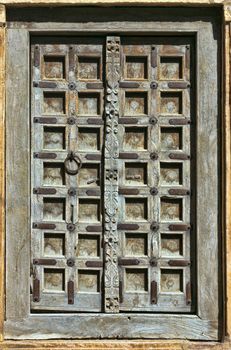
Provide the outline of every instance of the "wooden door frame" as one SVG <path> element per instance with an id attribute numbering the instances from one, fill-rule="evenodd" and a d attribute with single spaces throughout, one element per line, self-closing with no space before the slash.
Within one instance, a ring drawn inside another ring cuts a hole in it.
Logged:
<path id="1" fill-rule="evenodd" d="M 1 339 L 4 348 L 22 348 L 26 346 L 33 348 L 43 347 L 48 348 L 59 348 L 64 347 L 79 348 L 77 347 L 95 349 L 99 347 L 105 349 L 116 348 L 121 349 L 125 347 L 138 349 L 142 348 L 153 349 L 183 349 L 187 347 L 192 349 L 203 348 L 208 348 L 208 344 L 193 344 L 193 342 L 175 341 L 108 341 L 100 342 L 99 346 L 97 341 L 76 341 L 72 342 L 52 341 L 28 341 L 18 342 L 16 347 L 15 342 L 3 341 L 4 292 L 4 245 L 5 229 L 4 225 L 5 215 L 5 196 L 4 192 L 5 186 L 5 151 L 4 137 L 5 131 L 5 72 L 5 35 L 6 31 L 5 26 L 5 5 L 0 6 L 0 21 L 2 24 L 0 31 L 1 48 L 0 53 L 0 97 L 2 102 L 0 113 L 0 133 L 1 131 L 0 146 L 2 151 L 0 155 L 0 177 L 1 199 L 0 214 L 2 219 L 0 229 L 1 237 L 0 244 L 1 266 L 0 291 L 1 303 L 0 314 L 2 315 L 1 330 Z M 231 181 L 230 160 L 230 103 L 229 99 L 230 91 L 230 66 L 229 59 L 230 37 L 231 7 L 230 5 L 223 6 L 224 21 L 223 30 L 223 43 L 224 47 L 223 60 L 224 64 L 223 79 L 223 111 L 222 140 L 224 140 L 223 147 L 223 160 L 222 164 L 223 170 L 223 191 L 222 214 L 224 218 L 223 223 L 223 234 L 226 233 L 226 254 L 223 254 L 224 263 L 226 263 L 227 280 L 226 281 L 228 301 L 225 308 L 227 315 L 226 333 L 229 335 L 231 327 L 231 253 L 228 248 L 231 246 L 231 196 L 230 185 Z M 218 345 L 209 344 L 218 348 L 229 348 L 228 341 L 223 344 Z M 193 4 L 204 5 L 206 2 L 209 6 L 209 1 L 202 1 L 200 2 L 194 1 Z M 111 0 L 106 3 L 111 4 L 120 3 Z M 224 1 L 215 1 L 215 3 L 224 5 Z M 177 5 L 179 1 L 169 2 L 172 5 Z M 162 1 L 157 2 L 151 1 L 156 5 L 160 5 Z M 97 3 L 96 1 L 90 1 L 91 5 Z M 55 5 L 65 2 L 62 0 Z M 129 2 L 134 5 L 133 1 L 126 1 Z M 64 1 L 69 5 L 71 2 Z M 144 4 L 142 1 L 138 4 Z M 32 4 L 36 4 L 35 0 Z"/>

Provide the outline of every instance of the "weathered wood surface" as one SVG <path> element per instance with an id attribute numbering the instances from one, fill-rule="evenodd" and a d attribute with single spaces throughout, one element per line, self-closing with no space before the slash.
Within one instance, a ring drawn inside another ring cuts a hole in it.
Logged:
<path id="1" fill-rule="evenodd" d="M 2 0 L 1 3 L 5 5 L 33 6 L 33 5 L 37 6 L 39 5 L 44 6 L 48 6 L 55 5 L 53 6 L 76 5 L 74 6 L 83 5 L 90 5 L 107 6 L 120 5 L 124 6 L 128 5 L 137 6 L 178 6 L 182 5 L 193 6 L 198 5 L 196 6 L 211 5 L 209 6 L 216 5 L 220 5 L 229 4 L 230 0 L 181 0 L 121 0 L 77 0 L 79 1 L 71 0 Z"/>
<path id="2" fill-rule="evenodd" d="M 94 340 L 96 341 L 88 340 L 65 340 L 65 342 L 61 340 L 49 340 L 45 341 L 35 340 L 29 340 L 25 341 L 19 341 L 15 342 L 11 341 L 4 341 L 4 349 L 40 349 L 38 350 L 47 349 L 57 349 L 94 350 L 152 350 L 209 350 L 207 349 L 216 350 L 230 350 L 231 344 L 230 342 L 221 343 L 211 342 L 196 342 L 184 340 L 183 341 L 173 340 L 142 340 L 142 342 L 137 340 Z"/>
<path id="3" fill-rule="evenodd" d="M 35 223 L 43 223 L 50 222 L 56 226 L 48 231 L 37 226 L 31 233 L 32 245 L 32 258 L 40 258 L 49 256 L 56 257 L 57 263 L 54 267 L 45 266 L 34 266 L 34 277 L 40 281 L 40 300 L 31 301 L 32 310 L 102 312 L 102 282 L 102 267 L 91 268 L 90 263 L 95 261 L 102 260 L 102 235 L 93 233 L 88 234 L 87 227 L 90 223 L 102 231 L 102 220 L 100 199 L 103 176 L 100 161 L 87 160 L 86 155 L 90 153 L 94 156 L 102 158 L 104 126 L 102 120 L 103 113 L 102 66 L 104 41 L 100 38 L 77 38 L 72 45 L 66 45 L 61 42 L 57 45 L 50 43 L 39 45 L 35 42 L 31 49 L 32 69 L 31 148 L 31 183 L 33 191 L 31 205 L 31 220 Z M 68 281 L 73 281 L 74 289 L 74 303 L 68 304 Z M 55 159 L 33 158 L 34 151 L 46 155 L 48 150 L 53 152 Z M 77 164 L 73 167 L 73 160 L 66 161 L 69 152 L 73 152 L 77 160 Z M 75 229 L 71 233 L 67 226 L 71 223 L 75 225 Z M 49 120 L 52 116 L 56 118 L 56 123 L 51 125 Z M 43 124 L 33 122 L 37 118 L 43 118 Z M 73 266 L 68 265 L 69 258 L 73 259 Z M 49 189 L 56 192 L 48 194 L 44 193 Z M 79 171 L 71 173 L 74 168 Z M 91 116 L 91 124 L 87 123 Z M 40 193 L 34 190 L 40 188 Z"/>
<path id="4" fill-rule="evenodd" d="M 119 281 L 118 260 L 119 244 L 120 240 L 117 229 L 119 208 L 118 195 L 118 190 L 119 176 L 118 169 L 119 147 L 118 126 L 119 108 L 120 102 L 118 94 L 119 90 L 120 68 L 120 37 L 112 37 L 106 37 L 106 101 L 105 108 L 106 124 L 104 174 L 104 218 L 105 222 L 104 227 L 104 235 L 105 249 L 104 254 L 105 262 L 104 281 L 105 289 L 104 308 L 105 312 L 118 313 L 119 311 Z"/>
<path id="5" fill-rule="evenodd" d="M 176 32 L 190 31 L 190 23 L 194 23 L 199 20 L 204 21 L 204 15 L 209 16 L 211 21 L 223 14 L 219 8 L 208 8 L 200 9 L 193 7 L 188 11 L 182 8 L 157 8 L 151 7 L 147 8 L 143 7 L 138 10 L 134 7 L 115 7 L 112 12 L 110 8 L 106 7 L 103 10 L 97 7 L 63 8 L 61 12 L 57 7 L 51 9 L 44 7 L 39 7 L 38 12 L 31 8 L 9 7 L 7 14 L 7 27 L 20 27 L 24 28 L 29 26 L 30 30 L 38 29 L 42 32 L 49 28 L 49 32 L 56 31 L 66 30 L 66 32 L 79 32 L 86 28 L 90 31 L 97 32 L 95 31 L 110 33 L 116 30 L 118 33 L 132 30 L 140 32 L 150 32 L 155 31 L 166 32 L 167 29 L 171 30 L 171 25 L 167 24 L 167 20 L 176 23 L 176 18 L 184 17 L 185 21 L 181 21 L 181 27 L 176 28 Z M 145 26 L 140 22 L 145 22 Z M 126 21 L 123 20 L 126 15 Z M 136 25 L 139 21 L 139 26 Z M 103 26 L 100 24 L 104 22 Z M 163 27 L 163 21 L 165 24 Z"/>
<path id="6" fill-rule="evenodd" d="M 179 337 L 185 337 L 191 338 L 198 339 L 198 332 L 204 331 L 203 335 L 204 339 L 217 339 L 217 324 L 214 320 L 214 314 L 216 314 L 216 305 L 211 312 L 208 309 L 211 306 L 207 304 L 207 309 L 204 315 L 204 318 L 208 316 L 206 313 L 211 314 L 213 321 L 205 321 L 197 319 L 191 320 L 189 321 L 187 317 L 183 315 L 176 321 L 174 321 L 175 317 L 176 316 L 170 317 L 170 321 L 166 322 L 167 318 L 163 320 L 163 325 L 168 323 L 173 326 L 171 335 L 175 337 L 175 333 Z M 148 29 L 153 30 L 154 27 L 156 30 L 160 31 L 161 29 L 166 31 L 167 27 L 171 30 L 179 30 L 180 27 L 183 30 L 190 31 L 194 31 L 196 27 L 192 25 L 186 25 L 183 23 L 176 23 L 163 26 L 163 23 L 158 23 L 156 27 L 155 27 L 155 23 L 149 23 Z M 32 329 L 38 329 L 37 317 L 34 323 L 29 320 L 17 323 L 19 326 L 18 330 L 19 334 L 28 333 L 32 336 Z M 134 336 L 148 336 L 153 335 L 153 329 L 157 323 L 154 317 L 152 322 L 150 319 L 150 326 L 148 325 L 149 330 L 146 334 L 147 329 L 142 329 L 141 332 L 142 334 L 139 333 L 137 323 L 134 329 Z M 14 321 L 9 319 L 6 324 L 6 329 L 10 338 L 13 332 L 13 327 Z M 45 325 L 44 321 L 47 317 L 42 315 L 39 323 L 39 327 L 41 323 L 41 331 L 43 331 L 42 325 L 47 328 L 51 324 Z M 129 26 L 129 23 L 126 23 L 126 31 L 137 30 L 134 25 Z M 156 332 L 157 337 L 161 337 L 163 336 L 162 332 L 166 330 L 163 329 Z M 119 28 L 119 23 L 114 26 L 109 30 L 114 30 Z M 127 322 L 125 317 L 121 324 L 120 319 L 119 321 L 121 325 L 123 330 L 123 324 Z M 216 279 L 214 277 L 214 283 L 209 280 L 209 284 L 212 283 L 212 290 Z M 94 329 L 95 324 L 90 325 L 89 323 L 91 329 Z M 53 337 L 57 330 L 51 331 Z M 78 325 L 75 323 L 75 332 L 78 328 Z M 129 336 L 129 332 L 125 332 L 124 336 Z M 201 30 L 203 29 L 203 25 L 198 24 Z M 58 324 L 58 328 L 61 327 L 61 320 Z M 201 49 L 203 50 L 203 44 L 201 41 Z M 124 331 L 127 330 L 127 325 L 124 329 Z M 71 319 L 67 322 L 72 322 L 72 317 Z M 72 332 L 72 323 L 70 329 Z M 105 329 L 105 332 L 109 331 L 108 329 Z M 110 333 L 113 336 L 116 336 L 112 334 L 110 329 Z M 87 26 L 85 26 L 85 30 L 87 30 Z M 50 326 L 55 326 L 55 323 Z M 54 322 L 57 320 L 53 318 Z M 108 323 L 106 327 L 109 327 Z M 217 300 L 215 298 L 215 303 Z M 159 324 L 160 317 L 158 321 Z M 59 334 L 60 338 L 62 336 Z M 99 333 L 96 334 L 99 336 Z M 131 319 L 133 320 L 133 316 Z M 87 322 L 87 318 L 85 321 Z M 151 324 L 155 322 L 155 324 Z M 125 22 L 124 27 L 125 29 Z M 85 329 L 86 332 L 86 326 Z"/>
<path id="7" fill-rule="evenodd" d="M 39 349 L 39 350 L 46 349 L 57 349 L 90 350 L 210 350 L 230 350 L 231 343 L 227 342 L 222 344 L 214 342 L 201 342 L 181 341 L 171 340 L 173 341 L 160 340 L 155 341 L 145 340 L 139 341 L 123 340 L 125 341 L 117 340 L 109 340 L 107 341 L 103 340 L 97 341 L 88 340 L 82 341 L 67 340 L 64 342 L 61 340 L 57 341 L 53 340 L 43 341 L 36 340 L 34 341 L 17 341 L 17 343 L 10 341 L 4 341 L 4 349 Z"/>
<path id="8" fill-rule="evenodd" d="M 5 250 L 5 28 L 1 26 L 0 31 L 0 343 L 3 338 L 3 319 L 5 307 L 4 289 L 5 283 L 4 279 L 5 275 L 5 266 L 4 262 Z M 4 23 L 5 15 L 5 8 L 0 6 L 1 14 L 1 19 Z"/>
<path id="9" fill-rule="evenodd" d="M 224 36 L 225 40 L 225 72 L 223 96 L 224 100 L 224 114 L 225 114 L 223 126 L 223 131 L 225 138 L 225 142 L 223 156 L 223 170 L 224 168 L 223 177 L 224 185 L 223 189 L 225 192 L 222 209 L 224 213 L 224 217 L 225 221 L 224 231 L 226 235 L 226 253 L 224 256 L 223 262 L 226 267 L 226 279 L 225 277 L 226 288 L 227 304 L 225 304 L 226 321 L 227 321 L 226 325 L 227 329 L 226 330 L 229 337 L 231 336 L 231 133 L 230 110 L 231 96 L 230 94 L 231 90 L 230 51 L 230 47 L 231 30 L 230 23 L 226 23 Z M 230 18 L 231 21 L 231 15 Z"/>
<path id="10" fill-rule="evenodd" d="M 88 314 L 86 315 L 82 314 L 65 316 L 63 315 L 59 316 L 51 315 L 47 318 L 41 315 L 30 316 L 22 321 L 12 320 L 8 319 L 5 323 L 5 339 L 17 338 L 17 340 L 24 339 L 59 339 L 64 338 L 69 339 L 109 338 L 113 339 L 130 338 L 135 338 L 166 339 L 171 338 L 178 339 L 211 340 L 216 340 L 218 336 L 217 325 L 217 321 L 212 321 L 202 320 L 196 316 L 184 315 L 174 315 L 174 318 L 170 315 L 151 314 L 131 314 L 127 313 L 126 315 L 122 314 Z"/>
<path id="11" fill-rule="evenodd" d="M 196 163 L 198 171 L 197 174 L 197 210 L 196 214 L 197 222 L 197 248 L 198 264 L 197 268 L 198 278 L 198 315 L 203 318 L 216 319 L 218 316 L 218 302 L 219 298 L 218 277 L 218 271 L 220 271 L 218 264 L 218 240 L 221 234 L 218 219 L 219 217 L 218 212 L 220 196 L 218 190 L 218 178 L 215 174 L 214 169 L 219 169 L 218 151 L 220 146 L 218 143 L 218 131 L 217 127 L 220 119 L 218 107 L 220 103 L 218 95 L 215 91 L 215 86 L 218 86 L 219 82 L 217 74 L 217 66 L 216 59 L 218 47 L 218 43 L 210 29 L 205 29 L 203 38 L 199 36 L 198 40 L 199 44 L 198 50 L 201 54 L 198 60 L 198 73 L 197 86 L 199 94 L 197 129 L 197 133 L 196 146 L 198 151 Z M 211 246 L 207 251 L 208 241 Z M 205 58 L 208 62 L 205 66 Z M 211 263 L 206 265 L 206 261 Z M 216 234 L 213 233 L 215 228 Z M 204 181 L 207 177 L 208 181 Z M 211 307 L 207 306 L 211 303 Z"/>
<path id="12" fill-rule="evenodd" d="M 25 30 L 22 31 L 8 30 L 7 35 L 7 62 L 6 71 L 7 73 L 6 86 L 8 92 L 6 98 L 6 107 L 7 111 L 6 126 L 7 133 L 6 136 L 6 159 L 8 160 L 6 168 L 6 223 L 6 287 L 8 291 L 6 298 L 6 309 L 7 317 L 14 317 L 19 318 L 26 317 L 29 311 L 28 298 L 30 267 L 29 263 L 30 259 L 30 233 L 29 229 L 30 221 L 29 217 L 30 213 L 29 208 L 30 201 L 29 174 L 30 163 L 29 152 L 29 73 L 27 69 L 29 62 L 28 32 Z"/>
<path id="13" fill-rule="evenodd" d="M 96 121 L 101 120 L 103 108 L 98 86 L 104 70 L 101 40 L 88 37 L 88 44 L 78 38 L 69 47 L 62 38 L 56 46 L 51 43 L 32 45 L 32 54 L 31 155 L 31 185 L 33 190 L 31 204 L 31 218 L 33 225 L 31 236 L 31 260 L 51 255 L 57 258 L 57 263 L 51 269 L 46 262 L 33 267 L 33 277 L 40 285 L 39 297 L 32 299 L 32 310 L 101 311 L 100 297 L 105 287 L 105 311 L 114 311 L 192 312 L 196 304 L 187 301 L 187 292 L 191 282 L 191 264 L 180 267 L 182 258 L 195 260 L 190 248 L 190 230 L 186 229 L 174 236 L 174 223 L 187 222 L 186 227 L 193 224 L 190 214 L 190 196 L 182 194 L 182 185 L 190 189 L 190 162 L 188 158 L 178 161 L 169 159 L 172 151 L 179 156 L 183 153 L 190 156 L 190 131 L 192 127 L 189 123 L 176 127 L 169 124 L 172 117 L 195 121 L 194 113 L 190 113 L 190 94 L 193 102 L 195 91 L 190 93 L 189 83 L 194 71 L 194 64 L 190 64 L 190 57 L 194 44 L 190 38 L 173 38 L 166 43 L 156 38 L 124 39 L 121 46 L 119 38 L 108 37 L 106 47 L 106 68 L 107 96 L 105 108 L 106 116 L 105 159 L 101 160 L 105 181 L 105 271 L 105 285 L 100 289 L 101 270 L 86 270 L 86 252 L 78 245 L 100 237 L 93 234 L 89 237 L 78 231 L 82 222 L 99 220 L 96 208 L 102 176 L 92 182 L 90 191 L 85 178 L 101 164 L 84 163 L 78 174 L 70 175 L 64 168 L 63 161 L 69 151 L 74 151 L 82 160 L 86 151 L 102 152 L 103 134 Z M 117 234 L 117 211 L 121 222 L 137 221 L 141 230 L 132 235 L 123 230 Z M 117 257 L 134 255 L 143 257 L 138 267 L 117 267 Z M 76 298 L 71 306 L 67 304 L 67 284 L 69 279 L 73 280 Z M 171 245 L 179 245 L 174 268 L 169 266 L 168 261 Z M 136 117 L 139 127 L 122 125 L 125 116 Z M 151 286 L 155 282 L 157 287 L 155 302 L 151 302 Z M 71 220 L 77 227 L 76 231 L 69 233 L 66 226 Z M 125 187 L 125 193 L 120 193 L 120 205 L 118 205 L 118 182 Z M 126 154 L 133 156 L 136 151 L 140 159 L 130 162 Z M 160 229 L 149 232 L 153 221 L 157 221 Z M 150 153 L 158 151 L 158 161 L 150 160 Z M 74 266 L 67 266 L 65 260 L 74 256 Z M 119 276 L 120 272 L 121 292 L 124 300 L 119 302 Z M 96 91 L 88 90 L 88 86 L 98 83 Z M 147 248 L 137 251 L 140 241 Z M 51 116 L 55 116 L 55 126 L 50 126 Z M 69 196 L 70 187 L 75 189 L 75 196 Z M 170 80 L 175 80 L 174 91 L 169 84 Z M 158 116 L 155 123 L 150 122 L 151 116 Z M 75 122 L 69 124 L 69 114 Z M 160 248 L 165 241 L 165 253 Z M 121 121 L 118 129 L 118 117 L 120 113 Z M 88 125 L 89 116 L 95 116 Z M 34 122 L 41 117 L 43 123 Z M 179 191 L 169 196 L 171 190 Z M 123 159 L 117 160 L 122 151 Z M 155 258 L 156 264 L 148 262 Z M 86 199 L 86 194 L 95 197 Z M 96 253 L 95 258 L 99 258 L 101 254 Z M 59 243 L 59 253 L 55 248 Z M 155 81 L 156 89 L 151 88 Z M 126 246 L 134 247 L 128 251 Z M 54 153 L 45 153 L 51 149 Z M 193 289 L 195 301 L 195 283 Z M 137 197 L 127 197 L 131 194 Z M 49 234 L 44 230 L 49 228 Z M 86 303 L 88 295 L 90 302 Z M 178 190 L 171 187 L 178 186 Z"/>
<path id="14" fill-rule="evenodd" d="M 169 39 L 167 44 L 164 38 L 157 41 L 155 37 L 138 39 L 140 38 L 122 38 L 121 53 L 122 70 L 119 94 L 120 106 L 120 123 L 118 129 L 120 153 L 123 153 L 123 158 L 119 160 L 119 186 L 124 187 L 128 190 L 138 190 L 139 194 L 119 193 L 119 222 L 123 225 L 134 222 L 140 227 L 134 232 L 127 233 L 125 229 L 119 230 L 120 244 L 120 256 L 129 258 L 140 257 L 138 265 L 132 266 L 126 265 L 126 261 L 120 268 L 120 279 L 122 286 L 122 299 L 120 309 L 124 311 L 177 312 L 192 312 L 195 305 L 186 303 L 186 287 L 187 283 L 191 284 L 191 267 L 180 268 L 180 260 L 185 258 L 194 260 L 190 240 L 191 232 L 187 230 L 174 238 L 174 232 L 170 232 L 170 225 L 184 222 L 193 224 L 193 219 L 189 217 L 192 210 L 190 196 L 179 196 L 169 195 L 169 190 L 175 186 L 180 190 L 183 186 L 191 188 L 190 179 L 190 162 L 187 157 L 184 161 L 171 160 L 169 156 L 172 152 L 179 155 L 184 154 L 190 155 L 190 130 L 194 127 L 188 123 L 181 127 L 170 126 L 169 122 L 173 117 L 177 120 L 188 119 L 195 120 L 195 115 L 190 110 L 190 98 L 192 104 L 195 91 L 188 89 L 182 89 L 182 79 L 185 87 L 193 76 L 194 65 L 190 63 L 190 53 L 193 49 L 194 42 L 185 37 L 184 43 L 176 38 Z M 170 253 L 170 249 L 163 250 L 161 246 L 165 241 L 165 248 L 182 244 L 182 250 L 177 251 L 178 267 L 170 267 L 167 261 Z M 155 283 L 156 289 L 155 303 L 151 301 L 152 287 Z M 168 84 L 174 80 L 175 84 L 181 83 L 174 90 Z M 130 117 L 130 125 L 124 124 L 122 119 Z M 155 152 L 159 157 L 154 161 L 150 155 Z M 158 228 L 152 229 L 152 222 L 157 222 Z M 139 159 L 128 159 L 137 154 Z M 137 123 L 132 123 L 133 117 Z M 128 151 L 130 156 L 125 158 Z"/>

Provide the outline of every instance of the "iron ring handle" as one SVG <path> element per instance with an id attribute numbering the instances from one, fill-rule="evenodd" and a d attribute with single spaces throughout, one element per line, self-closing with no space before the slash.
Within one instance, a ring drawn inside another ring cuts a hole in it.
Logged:
<path id="1" fill-rule="evenodd" d="M 82 162 L 80 158 L 77 154 L 75 154 L 71 151 L 67 156 L 64 162 L 65 171 L 70 175 L 76 175 L 78 173 L 82 166 Z M 73 170 L 69 168 L 68 163 L 73 161 L 76 165 L 76 169 Z"/>

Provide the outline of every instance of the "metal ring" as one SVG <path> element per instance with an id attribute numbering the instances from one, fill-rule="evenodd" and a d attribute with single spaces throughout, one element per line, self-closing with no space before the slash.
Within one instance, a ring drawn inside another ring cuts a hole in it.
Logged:
<path id="1" fill-rule="evenodd" d="M 71 151 L 67 156 L 64 162 L 65 170 L 69 175 L 76 175 L 81 168 L 82 166 L 82 162 L 79 156 L 75 154 Z M 70 162 L 74 162 L 76 165 L 76 169 L 73 170 L 69 168 L 68 163 Z"/>

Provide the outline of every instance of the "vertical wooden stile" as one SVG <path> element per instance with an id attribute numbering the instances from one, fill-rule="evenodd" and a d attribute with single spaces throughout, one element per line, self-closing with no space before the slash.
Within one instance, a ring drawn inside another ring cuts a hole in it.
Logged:
<path id="1" fill-rule="evenodd" d="M 3 339 L 3 333 L 4 311 L 4 275 L 5 277 L 4 268 L 5 268 L 4 261 L 4 250 L 5 228 L 5 179 L 5 151 L 4 153 L 5 145 L 5 25 L 4 27 L 5 19 L 5 6 L 1 5 L 0 8 L 1 27 L 0 28 L 0 98 L 1 102 L 0 113 L 0 131 L 1 135 L 0 142 L 0 150 L 1 148 L 0 157 L 0 194 L 1 192 L 0 201 L 0 255 L 1 259 L 0 266 L 0 326 L 0 343 Z"/>
<path id="2" fill-rule="evenodd" d="M 120 41 L 119 37 L 107 37 L 106 50 L 106 105 L 105 109 L 106 117 L 105 155 L 105 169 L 104 173 L 105 177 L 105 191 L 104 195 L 105 217 L 105 234 L 104 238 L 105 244 L 105 270 L 104 274 L 105 290 L 105 312 L 112 313 L 119 312 L 119 277 L 117 261 L 118 243 L 117 220 L 118 222 L 118 165 L 119 147 L 117 135 L 118 131 L 119 103 L 118 94 L 120 74 Z"/>

